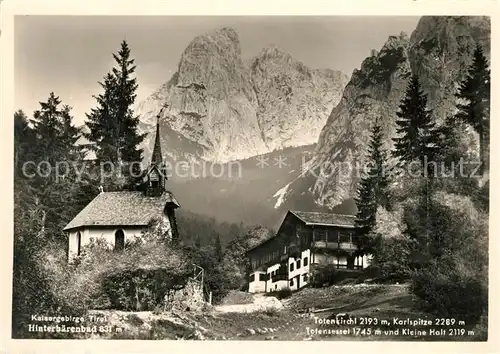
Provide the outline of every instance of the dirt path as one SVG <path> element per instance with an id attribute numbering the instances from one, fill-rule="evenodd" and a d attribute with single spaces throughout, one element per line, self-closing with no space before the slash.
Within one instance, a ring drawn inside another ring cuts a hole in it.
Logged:
<path id="1" fill-rule="evenodd" d="M 302 293 L 296 293 L 291 298 L 284 301 L 285 311 L 291 313 L 292 319 L 286 324 L 279 327 L 278 331 L 270 334 L 256 334 L 247 339 L 253 340 L 317 340 L 396 341 L 472 341 L 481 340 L 480 335 L 474 331 L 474 327 L 455 319 L 451 319 L 454 323 L 442 324 L 433 316 L 419 310 L 415 298 L 410 295 L 406 286 L 392 286 L 359 287 L 342 288 L 334 287 L 327 289 L 307 289 Z M 317 310 L 335 307 L 335 309 L 313 313 L 296 314 L 300 311 L 313 308 Z"/>
<path id="2" fill-rule="evenodd" d="M 253 296 L 244 303 L 229 302 L 208 312 L 199 312 L 165 313 L 155 314 L 150 312 L 136 313 L 113 311 L 105 313 L 111 325 L 122 328 L 124 332 L 116 333 L 111 338 L 122 339 L 175 339 L 236 340 L 308 340 L 335 341 L 339 340 L 374 341 L 476 341 L 487 339 L 470 325 L 456 321 L 453 325 L 437 324 L 434 317 L 419 310 L 416 300 L 405 286 L 378 285 L 376 286 L 340 286 L 321 289 L 305 289 L 293 294 L 290 298 L 281 301 L 267 296 Z"/>

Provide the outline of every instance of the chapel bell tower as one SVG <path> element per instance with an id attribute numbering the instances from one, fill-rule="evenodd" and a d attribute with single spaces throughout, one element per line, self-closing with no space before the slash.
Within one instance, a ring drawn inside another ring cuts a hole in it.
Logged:
<path id="1" fill-rule="evenodd" d="M 150 165 L 147 170 L 144 178 L 143 182 L 145 186 L 145 192 L 147 196 L 154 197 L 159 197 L 165 192 L 166 188 L 167 172 L 165 164 L 163 160 L 160 141 L 160 137 L 159 114 L 157 117 L 156 129 L 156 133 L 153 151 Z"/>

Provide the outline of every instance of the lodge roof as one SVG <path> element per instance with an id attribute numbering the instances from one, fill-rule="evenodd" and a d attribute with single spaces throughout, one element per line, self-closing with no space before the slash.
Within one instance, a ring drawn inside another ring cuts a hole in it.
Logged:
<path id="1" fill-rule="evenodd" d="M 101 193 L 90 202 L 64 229 L 65 231 L 79 227 L 90 226 L 147 226 L 152 219 L 161 217 L 166 206 L 170 206 L 176 208 L 181 206 L 171 193 L 167 191 L 158 197 L 150 197 L 139 191 L 123 191 L 121 192 L 105 192 Z"/>
<path id="2" fill-rule="evenodd" d="M 338 214 L 322 212 L 311 212 L 295 211 L 289 210 L 285 218 L 290 214 L 294 216 L 301 221 L 306 225 L 327 226 L 333 226 L 349 228 L 355 228 L 355 216 L 353 215 Z M 245 253 L 247 253 L 260 247 L 277 237 L 279 233 L 279 230 L 277 234 L 271 237 L 264 240 L 250 249 Z"/>
<path id="3" fill-rule="evenodd" d="M 331 226 L 350 227 L 354 227 L 355 217 L 354 215 L 336 214 L 333 213 L 317 212 L 289 211 L 294 215 L 302 221 L 307 225 L 316 225 Z"/>

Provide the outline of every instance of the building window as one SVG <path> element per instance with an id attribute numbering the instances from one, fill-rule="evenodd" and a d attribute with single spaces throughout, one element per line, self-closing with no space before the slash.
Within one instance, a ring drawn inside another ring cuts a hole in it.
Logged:
<path id="1" fill-rule="evenodd" d="M 303 281 L 306 282 L 308 281 L 308 275 L 307 274 L 303 274 Z"/>
<path id="2" fill-rule="evenodd" d="M 275 286 L 275 289 L 277 289 L 277 283 Z"/>
<path id="3" fill-rule="evenodd" d="M 301 268 L 301 261 L 299 258 L 297 261 L 297 269 Z"/>
<path id="4" fill-rule="evenodd" d="M 291 263 L 290 266 L 290 270 L 291 272 L 294 271 L 294 263 Z"/>
<path id="5" fill-rule="evenodd" d="M 159 186 L 159 174 L 157 170 L 155 169 L 153 169 L 150 174 L 150 183 L 151 187 L 156 188 Z"/>
<path id="6" fill-rule="evenodd" d="M 333 231 L 328 231 L 327 236 L 327 242 L 337 243 L 338 242 L 337 233 Z"/>
<path id="7" fill-rule="evenodd" d="M 303 261 L 303 265 L 306 266 L 308 265 L 308 257 L 305 257 Z"/>
<path id="8" fill-rule="evenodd" d="M 292 278 L 290 281 L 290 286 L 294 286 L 294 282 Z"/>
<path id="9" fill-rule="evenodd" d="M 327 234 L 326 230 L 315 230 L 315 241 L 326 241 Z"/>
<path id="10" fill-rule="evenodd" d="M 120 229 L 115 232 L 115 250 L 121 250 L 124 248 L 125 244 L 125 238 L 124 231 L 121 229 Z"/>
<path id="11" fill-rule="evenodd" d="M 251 274 L 249 278 L 249 282 L 253 282 L 255 279 L 255 274 Z"/>
<path id="12" fill-rule="evenodd" d="M 81 232 L 77 232 L 76 238 L 77 244 L 77 255 L 79 256 L 81 253 Z"/>
<path id="13" fill-rule="evenodd" d="M 349 243 L 350 239 L 349 234 L 341 233 L 340 232 L 339 239 L 339 243 Z"/>

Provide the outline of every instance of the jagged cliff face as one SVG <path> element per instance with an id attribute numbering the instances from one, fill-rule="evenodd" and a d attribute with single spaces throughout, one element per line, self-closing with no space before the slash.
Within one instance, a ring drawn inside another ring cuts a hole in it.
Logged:
<path id="1" fill-rule="evenodd" d="M 143 131 L 149 132 L 154 125 L 157 115 L 165 104 L 169 105 L 162 113 L 160 120 L 162 127 L 162 149 L 172 158 L 192 160 L 197 159 L 220 162 L 246 158 L 285 147 L 307 145 L 316 141 L 330 111 L 338 101 L 347 80 L 346 76 L 338 72 L 327 70 L 311 70 L 278 49 L 265 50 L 248 65 L 242 61 L 239 40 L 235 31 L 227 27 L 212 34 L 198 37 L 191 42 L 181 57 L 177 71 L 170 80 L 138 106 L 137 112 L 141 117 Z M 146 145 L 152 147 L 152 133 L 146 141 Z"/>
<path id="2" fill-rule="evenodd" d="M 311 190 L 316 199 L 317 204 L 331 206 L 339 204 L 356 190 L 358 170 L 357 166 L 363 162 L 370 136 L 370 128 L 377 118 L 387 134 L 393 134 L 395 130 L 394 122 L 399 101 L 405 90 L 406 84 L 411 74 L 407 51 L 409 43 L 409 38 L 403 34 L 398 37 L 391 37 L 381 50 L 365 60 L 359 70 L 355 70 L 340 102 L 333 110 L 320 136 L 314 159 L 312 172 L 317 178 Z"/>
<path id="3" fill-rule="evenodd" d="M 459 82 L 463 80 L 464 76 L 472 62 L 472 54 L 477 44 L 481 45 L 488 60 L 490 56 L 490 47 L 491 25 L 488 17 L 481 17 L 423 17 L 411 37 L 411 47 L 409 53 L 412 70 L 418 75 L 428 95 L 430 108 L 434 110 L 437 119 L 443 119 L 454 107 L 455 103 L 454 94 Z"/>
<path id="4" fill-rule="evenodd" d="M 265 152 L 266 148 L 262 140 L 256 114 L 257 100 L 251 82 L 249 70 L 242 64 L 240 48 L 236 33 L 230 29 L 224 29 L 210 36 L 201 36 L 194 39 L 186 49 L 181 58 L 177 71 L 168 83 L 150 97 L 138 110 L 144 122 L 153 121 L 163 106 L 168 103 L 169 107 L 165 109 L 160 119 L 172 132 L 166 136 L 162 134 L 163 151 L 173 150 L 168 146 L 172 134 L 177 134 L 188 143 L 192 142 L 201 152 L 201 159 L 222 161 L 230 157 L 236 157 L 246 152 L 253 155 Z"/>
<path id="5" fill-rule="evenodd" d="M 370 133 L 370 129 L 378 118 L 386 136 L 386 148 L 392 148 L 392 138 L 395 132 L 396 111 L 405 92 L 407 83 L 412 73 L 416 73 L 420 78 L 423 89 L 428 95 L 430 108 L 434 109 L 434 115 L 439 122 L 455 110 L 455 99 L 453 95 L 458 84 L 463 79 L 472 60 L 472 54 L 477 42 L 481 44 L 488 58 L 490 50 L 490 24 L 488 18 L 480 17 L 423 17 L 409 39 L 405 34 L 390 38 L 381 50 L 365 60 L 359 70 L 355 70 L 345 90 L 340 102 L 332 111 L 320 136 L 307 178 L 314 180 L 307 192 L 318 205 L 331 208 L 356 195 L 357 185 L 360 173 L 356 167 L 364 165 Z"/>
<path id="6" fill-rule="evenodd" d="M 276 48 L 269 48 L 264 50 L 251 62 L 251 76 L 258 102 L 257 118 L 261 129 L 264 142 L 270 151 L 291 146 L 298 146 L 316 143 L 320 132 L 331 110 L 339 101 L 348 78 L 340 72 L 326 69 L 322 70 L 311 70 L 301 63 L 295 60 L 287 53 L 283 52 Z"/>

